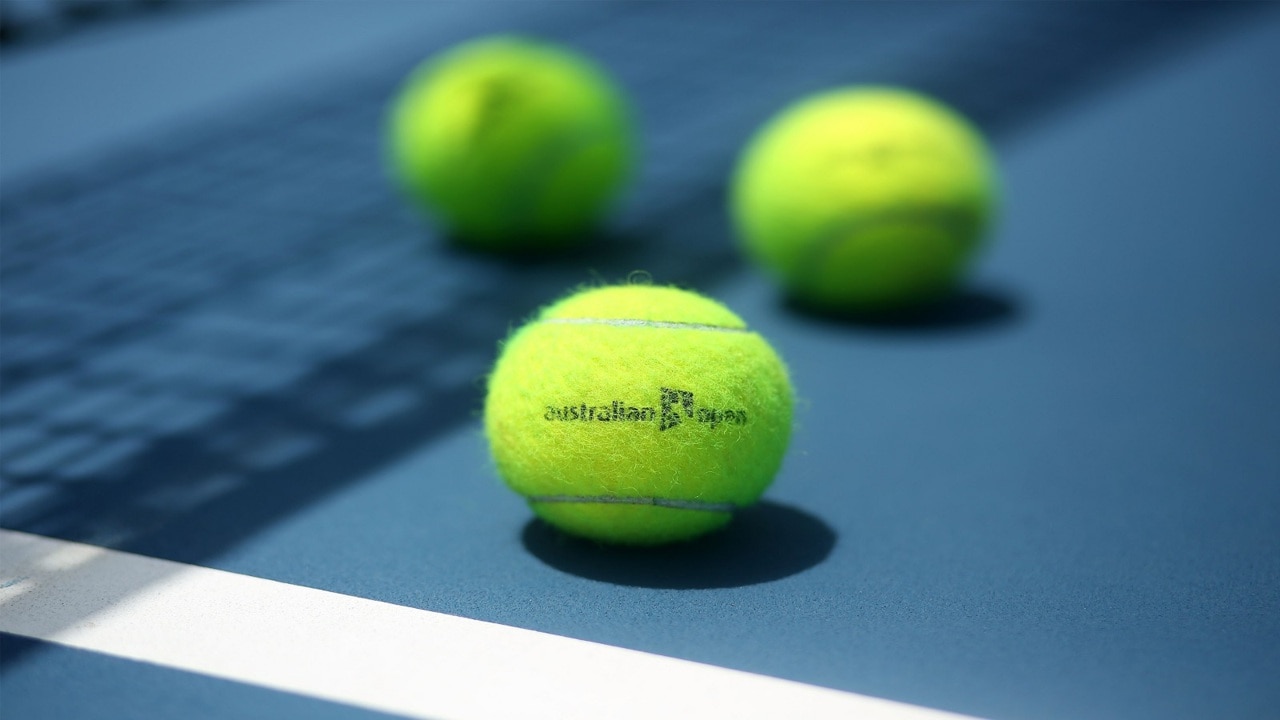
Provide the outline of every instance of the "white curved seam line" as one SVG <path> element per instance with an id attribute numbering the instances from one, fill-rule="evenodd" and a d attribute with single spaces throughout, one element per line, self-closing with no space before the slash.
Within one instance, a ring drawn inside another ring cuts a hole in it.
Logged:
<path id="1" fill-rule="evenodd" d="M 603 325 L 619 327 L 644 327 L 668 329 L 677 329 L 698 330 L 737 333 L 752 333 L 748 328 L 738 328 L 697 323 L 693 323 L 617 318 L 551 318 L 541 321 L 545 323 L 589 325 Z"/>
<path id="2" fill-rule="evenodd" d="M 734 504 L 650 497 L 587 496 L 557 495 L 527 496 L 529 502 L 550 503 L 575 503 L 620 504 L 651 506 L 712 512 L 731 512 L 737 509 Z"/>

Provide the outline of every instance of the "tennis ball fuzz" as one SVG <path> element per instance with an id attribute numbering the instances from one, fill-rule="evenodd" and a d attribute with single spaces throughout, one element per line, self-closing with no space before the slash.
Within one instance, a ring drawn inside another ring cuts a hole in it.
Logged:
<path id="1" fill-rule="evenodd" d="M 690 539 L 727 524 L 734 510 L 755 502 L 773 481 L 789 442 L 793 400 L 786 367 L 770 345 L 723 305 L 691 292 L 668 287 L 627 285 L 584 290 L 549 306 L 507 340 L 490 377 L 484 412 L 485 429 L 500 476 L 547 522 L 571 534 L 612 543 L 650 545 Z"/>
<path id="2" fill-rule="evenodd" d="M 766 124 L 751 140 L 739 159 L 732 190 L 731 211 L 741 242 L 758 263 L 775 274 L 794 298 L 822 309 L 853 312 L 895 310 L 936 300 L 952 289 L 980 245 L 996 206 L 996 183 L 990 155 L 980 134 L 958 114 L 934 100 L 905 90 L 869 87 L 834 90 L 800 101 Z"/>
<path id="3" fill-rule="evenodd" d="M 481 250 L 534 250 L 571 244 L 598 222 L 631 171 L 633 152 L 633 136 L 626 102 L 611 80 L 588 59 L 552 44 L 510 36 L 495 36 L 468 42 L 422 63 L 409 77 L 391 109 L 387 134 L 388 156 L 394 173 L 409 195 L 426 207 L 458 242 Z"/>

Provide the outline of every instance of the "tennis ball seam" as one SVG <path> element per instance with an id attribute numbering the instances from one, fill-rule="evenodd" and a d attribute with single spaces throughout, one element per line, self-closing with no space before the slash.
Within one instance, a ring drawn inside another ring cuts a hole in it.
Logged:
<path id="1" fill-rule="evenodd" d="M 598 318 L 557 317 L 540 320 L 541 324 L 601 325 L 620 327 L 643 327 L 661 329 L 676 329 L 753 334 L 749 328 L 713 325 L 700 323 L 691 323 L 675 321 L 663 321 L 621 318 Z"/>
<path id="2" fill-rule="evenodd" d="M 968 210 L 941 206 L 915 208 L 892 208 L 872 213 L 846 213 L 836 217 L 820 232 L 814 234 L 815 239 L 801 256 L 794 273 L 800 277 L 818 271 L 836 246 L 860 232 L 885 224 L 901 221 L 924 221 L 955 230 L 953 237 L 956 241 L 973 242 L 971 229 L 980 224 Z"/>
<path id="3" fill-rule="evenodd" d="M 518 171 L 503 194 L 505 198 L 502 204 L 505 208 L 509 229 L 527 227 L 537 216 L 543 191 L 549 178 L 571 158 L 601 140 L 608 140 L 610 134 L 603 129 L 583 126 L 560 132 L 548 146 L 542 149 Z"/>
<path id="4" fill-rule="evenodd" d="M 533 503 L 585 503 L 639 505 L 708 512 L 732 512 L 739 507 L 732 503 L 688 500 L 658 497 L 643 497 L 610 495 L 590 496 L 562 495 L 526 495 L 526 501 Z"/>

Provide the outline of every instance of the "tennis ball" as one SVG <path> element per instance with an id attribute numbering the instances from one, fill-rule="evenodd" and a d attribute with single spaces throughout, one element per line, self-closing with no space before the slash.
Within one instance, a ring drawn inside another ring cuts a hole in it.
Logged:
<path id="1" fill-rule="evenodd" d="M 921 305 L 947 294 L 959 280 L 980 245 L 997 203 L 996 181 L 989 153 L 980 134 L 959 115 L 934 100 L 905 90 L 869 87 L 833 90 L 798 102 L 767 123 L 748 144 L 739 159 L 732 190 L 731 211 L 741 242 L 758 263 L 774 273 L 795 299 L 816 307 L 835 311 L 874 312 Z"/>
<path id="2" fill-rule="evenodd" d="M 788 444 L 792 417 L 792 391 L 784 364 L 766 341 L 723 305 L 694 293 L 669 287 L 626 285 L 585 290 L 549 306 L 507 340 L 490 377 L 484 412 L 485 428 L 498 471 L 510 487 L 526 498 L 535 514 L 568 533 L 606 542 L 649 545 L 689 539 L 727 524 L 734 510 L 754 502 L 774 479 Z"/>
<path id="3" fill-rule="evenodd" d="M 471 41 L 424 62 L 409 77 L 390 111 L 387 144 L 391 168 L 409 195 L 430 210 L 460 244 L 486 250 L 528 250 L 561 247 L 579 239 L 597 223 L 629 174 L 632 164 L 633 146 L 629 112 L 619 91 L 600 69 L 583 57 L 551 44 L 510 36 L 497 36 Z"/>

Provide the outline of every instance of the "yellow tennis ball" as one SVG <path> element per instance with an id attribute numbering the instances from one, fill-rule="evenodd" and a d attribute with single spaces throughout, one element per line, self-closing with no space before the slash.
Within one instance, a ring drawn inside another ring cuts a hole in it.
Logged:
<path id="1" fill-rule="evenodd" d="M 960 116 L 938 102 L 908 91 L 888 88 L 853 88 L 831 91 L 800 101 L 767 123 L 748 144 L 739 160 L 732 192 L 732 214 L 743 245 L 761 265 L 775 273 L 794 298 L 825 309 L 874 312 L 927 303 L 951 291 L 979 247 L 997 203 L 996 179 L 988 150 L 980 134 Z"/>
<path id="2" fill-rule="evenodd" d="M 424 62 L 411 74 L 392 107 L 387 134 L 388 155 L 393 171 L 410 196 L 423 204 L 460 243 L 489 250 L 524 250 L 563 246 L 579 239 L 597 223 L 631 171 L 633 152 L 632 125 L 623 96 L 603 71 L 588 59 L 559 46 L 520 37 L 498 36 L 471 41 Z"/>
<path id="3" fill-rule="evenodd" d="M 486 432 L 499 473 L 541 518 L 569 533 L 606 542 L 649 545 L 689 539 L 725 525 L 735 509 L 754 503 L 772 482 L 788 446 L 792 416 L 792 391 L 785 365 L 767 342 L 724 306 L 692 292 L 666 287 L 627 285 L 585 290 L 549 306 L 507 340 L 490 378 L 484 414 Z"/>

